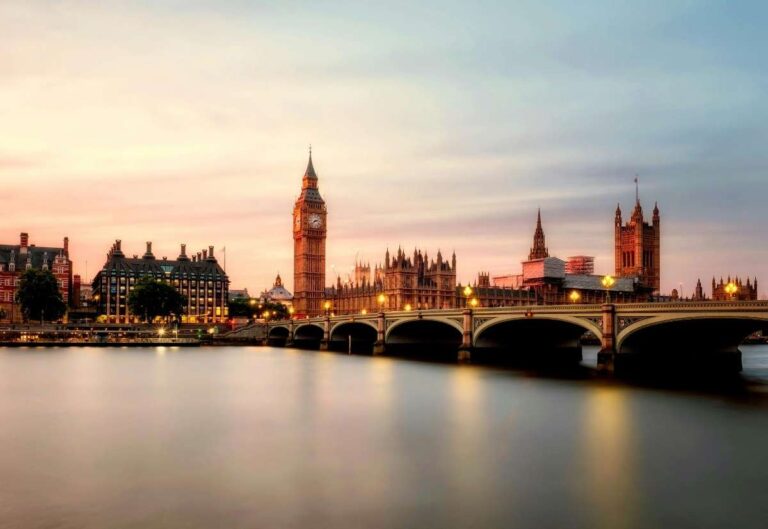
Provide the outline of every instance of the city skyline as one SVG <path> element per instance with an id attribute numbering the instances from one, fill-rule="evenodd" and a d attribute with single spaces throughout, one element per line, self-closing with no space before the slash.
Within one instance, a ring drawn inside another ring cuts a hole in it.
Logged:
<path id="1" fill-rule="evenodd" d="M 146 240 L 153 240 L 158 256 L 174 257 L 181 242 L 191 248 L 226 247 L 232 287 L 257 291 L 270 286 L 278 270 L 286 280 L 292 273 L 291 210 L 305 165 L 307 144 L 312 142 L 320 189 L 329 206 L 327 282 L 348 271 L 356 258 L 376 264 L 387 249 L 425 247 L 458 253 L 458 281 L 472 281 L 481 269 L 499 275 L 517 272 L 530 246 L 539 206 L 551 255 L 595 254 L 597 273 L 613 272 L 613 214 L 617 201 L 626 213 L 634 206 L 634 174 L 639 173 L 641 202 L 647 215 L 657 200 L 662 211 L 662 292 L 683 286 L 683 295 L 690 296 L 698 277 L 706 286 L 713 276 L 765 277 L 767 251 L 760 241 L 768 216 L 763 204 L 768 157 L 761 151 L 767 134 L 764 59 L 756 53 L 761 6 L 710 4 L 584 9 L 575 21 L 564 3 L 554 13 L 530 3 L 478 11 L 451 5 L 439 12 L 422 6 L 388 10 L 352 5 L 251 7 L 244 3 L 147 3 L 11 2 L 0 6 L 0 28 L 8 45 L 0 57 L 0 134 L 0 169 L 6 194 L 3 240 L 15 241 L 21 231 L 30 233 L 33 244 L 46 245 L 70 236 L 75 272 L 92 278 L 103 264 L 111 242 L 121 238 L 128 253 L 141 253 Z"/>

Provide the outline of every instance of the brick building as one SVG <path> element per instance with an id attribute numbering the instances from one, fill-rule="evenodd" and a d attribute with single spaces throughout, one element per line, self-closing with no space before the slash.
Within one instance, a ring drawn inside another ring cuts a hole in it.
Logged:
<path id="1" fill-rule="evenodd" d="M 356 263 L 353 278 L 344 283 L 339 276 L 335 285 L 326 289 L 324 298 L 331 302 L 333 311 L 338 314 L 355 313 L 363 310 L 372 311 L 383 309 L 388 310 L 451 308 L 456 307 L 456 257 L 454 252 L 449 262 L 438 250 L 436 258 L 431 261 L 426 252 L 415 249 L 411 257 L 399 248 L 397 254 L 390 256 L 389 250 L 386 251 L 383 265 L 376 265 L 372 271 L 369 264 Z M 380 294 L 384 294 L 385 300 L 382 308 L 377 299 Z"/>
<path id="2" fill-rule="evenodd" d="M 594 274 L 594 258 L 587 256 L 570 257 L 568 262 L 550 255 L 546 246 L 540 211 L 539 210 L 528 260 L 522 262 L 522 273 L 494 276 L 490 288 L 483 285 L 485 280 L 481 273 L 477 286 L 476 296 L 481 306 L 500 306 L 533 303 L 549 304 L 582 303 L 601 303 L 605 301 L 608 293 L 614 303 L 644 301 L 650 297 L 652 287 L 642 283 L 642 276 L 631 274 L 629 267 L 619 270 L 627 275 L 619 275 L 610 289 L 606 289 L 602 284 L 603 276 Z M 632 238 L 627 236 L 621 224 L 620 211 L 617 211 L 617 241 L 632 242 Z M 642 223 L 642 209 L 633 217 Z M 658 226 L 658 208 L 654 210 L 655 226 Z M 657 278 L 661 275 L 654 269 L 649 277 Z M 654 241 L 655 249 L 659 248 L 658 241 Z M 653 233 L 659 234 L 657 227 Z M 461 299 L 460 291 L 456 296 Z"/>
<path id="3" fill-rule="evenodd" d="M 722 276 L 717 283 L 714 276 L 712 280 L 712 301 L 754 301 L 758 299 L 758 282 L 755 276 L 753 283 L 748 277 L 745 283 L 741 278 L 735 277 L 733 279 L 729 276 L 724 282 Z M 732 283 L 736 290 L 732 293 L 728 293 L 726 289 L 727 285 Z"/>
<path id="4" fill-rule="evenodd" d="M 638 278 L 639 287 L 647 290 L 653 295 L 658 295 L 660 291 L 661 263 L 660 234 L 660 217 L 658 205 L 654 207 L 651 225 L 644 221 L 643 212 L 639 199 L 636 197 L 636 204 L 632 216 L 626 224 L 622 226 L 622 212 L 619 204 L 615 213 L 615 276 L 620 277 L 629 277 Z"/>
<path id="5" fill-rule="evenodd" d="M 186 254 L 186 245 L 182 244 L 179 255 L 174 261 L 166 258 L 157 259 L 152 252 L 152 243 L 147 241 L 146 252 L 141 258 L 136 255 L 128 259 L 121 249 L 121 241 L 117 240 L 107 254 L 107 261 L 94 278 L 92 284 L 93 297 L 100 315 L 104 315 L 109 322 L 124 323 L 142 322 L 143 316 L 130 313 L 127 300 L 130 293 L 138 282 L 145 278 L 162 281 L 171 285 L 186 297 L 187 303 L 184 312 L 181 316 L 182 323 L 222 323 L 228 318 L 228 297 L 229 279 L 215 258 L 213 246 L 190 257 Z"/>
<path id="6" fill-rule="evenodd" d="M 22 315 L 19 305 L 14 301 L 21 275 L 28 269 L 43 270 L 50 270 L 56 279 L 63 300 L 70 307 L 73 302 L 73 269 L 72 262 L 69 258 L 69 241 L 67 237 L 63 238 L 63 247 L 40 247 L 29 243 L 29 237 L 27 233 L 21 233 L 19 245 L 0 245 L 0 307 L 5 315 L 2 321 L 11 322 L 22 322 Z"/>

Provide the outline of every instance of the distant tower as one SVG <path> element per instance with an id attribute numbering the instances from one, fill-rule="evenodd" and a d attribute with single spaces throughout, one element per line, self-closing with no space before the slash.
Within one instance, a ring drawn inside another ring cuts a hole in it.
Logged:
<path id="1" fill-rule="evenodd" d="M 326 223 L 327 213 L 325 203 L 321 197 L 318 188 L 318 178 L 313 166 L 312 155 L 310 147 L 308 164 L 302 180 L 302 188 L 301 193 L 295 204 L 293 214 L 294 264 L 294 304 L 297 314 L 316 316 L 322 313 L 322 305 L 325 289 L 325 263 Z"/>
<path id="2" fill-rule="evenodd" d="M 615 214 L 615 272 L 616 276 L 638 277 L 642 286 L 646 287 L 656 294 L 660 291 L 660 273 L 661 269 L 660 250 L 660 218 L 658 205 L 654 206 L 652 224 L 644 222 L 642 208 L 638 196 L 636 196 L 636 204 L 630 221 L 622 226 L 622 212 L 618 205 Z"/>
<path id="3" fill-rule="evenodd" d="M 699 278 L 696 285 L 693 298 L 694 301 L 701 301 L 705 299 L 703 292 L 703 289 L 702 284 L 700 278 Z"/>
<path id="4" fill-rule="evenodd" d="M 548 249 L 546 247 L 544 233 L 542 227 L 540 209 L 539 209 L 537 217 L 537 224 L 533 239 L 533 246 L 530 251 L 528 260 L 541 259 L 549 257 Z"/>

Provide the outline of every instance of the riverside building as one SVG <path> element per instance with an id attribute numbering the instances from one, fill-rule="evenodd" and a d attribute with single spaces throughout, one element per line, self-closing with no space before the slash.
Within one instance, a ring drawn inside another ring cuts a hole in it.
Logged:
<path id="1" fill-rule="evenodd" d="M 69 237 L 64 237 L 62 247 L 39 247 L 29 243 L 29 233 L 21 233 L 19 244 L 13 245 L 4 244 L 0 245 L 0 308 L 3 314 L 2 321 L 11 322 L 20 322 L 22 318 L 20 307 L 15 301 L 21 275 L 27 270 L 49 270 L 55 276 L 63 301 L 69 306 L 73 305 L 73 267 L 72 262 L 69 258 Z"/>
<path id="2" fill-rule="evenodd" d="M 383 265 L 375 265 L 372 271 L 369 264 L 355 263 L 354 278 L 344 283 L 339 276 L 335 285 L 326 289 L 325 298 L 330 304 L 329 309 L 337 314 L 356 313 L 363 311 L 447 309 L 456 307 L 456 257 L 454 252 L 449 262 L 438 250 L 436 259 L 429 259 L 426 252 L 415 249 L 411 258 L 402 249 L 398 249 L 397 253 L 391 256 L 389 250 L 386 251 Z"/>
<path id="3" fill-rule="evenodd" d="M 224 323 L 228 316 L 228 297 L 229 279 L 215 258 L 213 246 L 189 257 L 186 253 L 186 244 L 181 244 L 179 256 L 174 260 L 170 260 L 165 257 L 157 259 L 152 252 L 152 242 L 147 242 L 145 255 L 141 256 L 126 257 L 122 250 L 120 240 L 116 240 L 107 255 L 107 261 L 94 278 L 92 284 L 93 299 L 98 308 L 98 313 L 112 323 L 134 323 L 143 321 L 143 315 L 131 314 L 127 301 L 130 293 L 142 279 L 153 279 L 169 283 L 187 298 L 184 312 L 181 316 L 182 323 Z"/>

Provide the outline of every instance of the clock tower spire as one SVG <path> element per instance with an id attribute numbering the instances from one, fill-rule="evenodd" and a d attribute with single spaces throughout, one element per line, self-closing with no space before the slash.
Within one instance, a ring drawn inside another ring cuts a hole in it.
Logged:
<path id="1" fill-rule="evenodd" d="M 321 314 L 325 287 L 325 250 L 327 213 L 325 203 L 320 195 L 318 187 L 318 178 L 313 165 L 312 150 L 310 145 L 308 164 L 302 180 L 301 194 L 296 201 L 293 212 L 294 264 L 294 304 L 297 315 L 317 316 Z"/>

